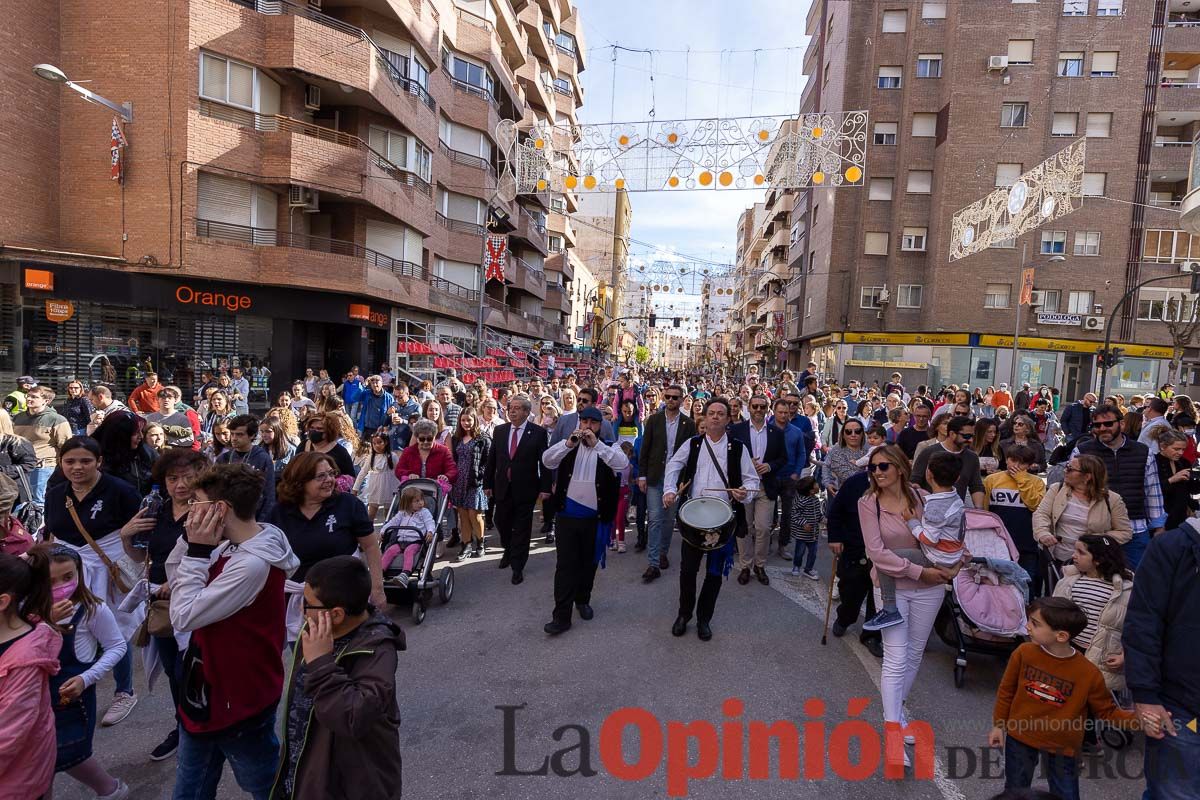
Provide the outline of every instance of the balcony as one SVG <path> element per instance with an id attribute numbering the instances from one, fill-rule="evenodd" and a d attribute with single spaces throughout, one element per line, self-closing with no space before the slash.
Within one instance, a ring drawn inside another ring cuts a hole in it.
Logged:
<path id="1" fill-rule="evenodd" d="M 556 51 L 553 44 L 546 35 L 544 24 L 546 20 L 543 12 L 537 2 L 527 2 L 518 15 L 519 20 L 527 31 L 530 50 L 530 54 L 534 56 L 535 60 L 540 58 L 543 62 L 552 62 Z"/>
<path id="2" fill-rule="evenodd" d="M 1168 52 L 1174 51 L 1193 52 L 1200 50 L 1200 20 L 1194 12 L 1182 14 L 1170 14 L 1164 34 L 1164 50 Z"/>
<path id="3" fill-rule="evenodd" d="M 556 109 L 552 84 L 543 80 L 540 64 L 536 58 L 530 58 L 517 72 L 518 81 L 524 88 L 528 103 L 536 107 L 549 117 L 553 117 Z"/>
<path id="4" fill-rule="evenodd" d="M 773 218 L 779 224 L 788 228 L 790 216 L 795 204 L 796 196 L 794 192 L 785 192 L 776 199 L 773 209 Z"/>
<path id="5" fill-rule="evenodd" d="M 517 256 L 510 256 L 509 270 L 505 280 L 510 284 L 510 289 L 522 291 L 532 295 L 544 301 L 547 294 L 547 282 L 544 272 Z"/>
<path id="6" fill-rule="evenodd" d="M 545 272 L 557 272 L 563 275 L 564 280 L 570 281 L 574 280 L 575 274 L 575 269 L 569 252 L 550 254 L 545 260 Z"/>
<path id="7" fill-rule="evenodd" d="M 562 344 L 569 344 L 569 340 L 566 328 L 561 324 L 549 322 L 544 322 L 543 326 L 545 339 Z"/>
<path id="8" fill-rule="evenodd" d="M 504 45 L 491 22 L 459 7 L 456 11 L 458 27 L 454 42 L 457 51 L 487 64 L 498 79 L 502 90 L 507 93 L 518 114 L 523 113 L 519 96 L 515 87 L 516 77 L 504 52 Z M 519 54 L 522 67 L 525 59 L 523 50 Z"/>
<path id="9" fill-rule="evenodd" d="M 1157 95 L 1156 112 L 1190 112 L 1200 108 L 1200 83 L 1190 82 L 1184 82 L 1178 83 L 1173 82 L 1160 84 Z"/>
<path id="10" fill-rule="evenodd" d="M 478 316 L 479 294 L 477 290 L 471 289 L 455 284 L 437 276 L 431 276 L 429 280 L 430 284 L 429 298 L 431 307 L 443 312 L 451 313 L 467 319 L 473 320 Z"/>
<path id="11" fill-rule="evenodd" d="M 1150 169 L 1155 180 L 1184 180 L 1190 168 L 1191 157 L 1193 152 L 1193 144 L 1191 140 L 1182 142 L 1156 141 L 1151 151 Z M 1161 175 L 1171 176 L 1162 179 Z"/>
<path id="12" fill-rule="evenodd" d="M 511 235 L 527 242 L 543 256 L 549 255 L 546 237 L 546 228 L 544 219 L 535 218 L 527 209 L 518 205 L 518 212 L 516 221 L 517 227 Z"/>
<path id="13" fill-rule="evenodd" d="M 399 276 L 424 280 L 425 276 L 424 268 L 419 264 L 395 259 L 353 242 L 306 235 L 271 229 L 257 228 L 196 218 L 196 236 L 203 238 L 208 238 L 257 246 L 286 247 L 347 256 L 362 259 L 368 264 L 379 267 Z"/>
<path id="14" fill-rule="evenodd" d="M 562 285 L 555 283 L 548 283 L 546 289 L 546 295 L 544 305 L 547 309 L 558 311 L 564 314 L 570 314 L 571 308 L 571 301 L 566 289 Z"/>
<path id="15" fill-rule="evenodd" d="M 445 185 L 454 186 L 456 192 L 486 200 L 490 198 L 497 185 L 497 171 L 491 162 L 479 156 L 452 149 L 443 141 L 439 140 L 438 151 L 449 161 L 449 165 L 437 171 Z"/>

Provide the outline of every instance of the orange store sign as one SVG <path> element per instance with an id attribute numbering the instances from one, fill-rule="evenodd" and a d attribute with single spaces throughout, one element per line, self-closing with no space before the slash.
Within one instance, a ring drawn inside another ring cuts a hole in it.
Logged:
<path id="1" fill-rule="evenodd" d="M 45 301 L 45 313 L 46 317 L 50 322 L 59 323 L 65 322 L 73 317 L 75 308 L 72 302 L 64 300 L 53 300 L 49 299 Z"/>
<path id="2" fill-rule="evenodd" d="M 226 292 L 198 291 L 186 285 L 181 285 L 176 290 L 174 295 L 176 300 L 181 304 L 223 308 L 230 312 L 247 311 L 253 306 L 252 298 L 248 295 Z"/>
<path id="3" fill-rule="evenodd" d="M 24 288 L 35 290 L 53 291 L 54 287 L 54 275 L 52 271 L 28 268 L 24 270 Z"/>

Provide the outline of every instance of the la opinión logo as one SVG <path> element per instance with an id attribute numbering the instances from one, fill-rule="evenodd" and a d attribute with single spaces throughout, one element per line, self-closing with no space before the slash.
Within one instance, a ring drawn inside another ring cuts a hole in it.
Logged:
<path id="1" fill-rule="evenodd" d="M 687 797 L 690 781 L 717 778 L 727 781 L 820 780 L 832 777 L 849 782 L 864 781 L 876 775 L 895 780 L 904 779 L 903 752 L 905 735 L 915 737 L 913 771 L 916 779 L 933 779 L 935 740 L 930 724 L 913 720 L 903 728 L 897 723 L 883 723 L 882 731 L 861 717 L 871 703 L 870 697 L 849 698 L 846 709 L 847 719 L 831 726 L 825 719 L 826 702 L 812 697 L 803 703 L 803 721 L 745 719 L 744 701 L 730 697 L 721 704 L 722 719 L 662 720 L 645 708 L 633 706 L 616 709 L 605 717 L 598 732 L 598 749 L 592 749 L 593 733 L 583 724 L 563 724 L 552 731 L 553 751 L 518 759 L 516 743 L 519 712 L 528 704 L 495 706 L 503 720 L 503 767 L 494 774 L 507 777 L 595 777 L 602 771 L 619 780 L 633 782 L 649 780 L 662 771 L 668 797 Z M 637 735 L 633 748 L 624 747 L 627 731 Z"/>

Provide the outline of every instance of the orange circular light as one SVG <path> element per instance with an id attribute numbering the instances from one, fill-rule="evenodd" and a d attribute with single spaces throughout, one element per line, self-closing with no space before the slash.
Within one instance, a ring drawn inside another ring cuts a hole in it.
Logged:
<path id="1" fill-rule="evenodd" d="M 763 141 L 769 139 L 770 134 L 768 130 L 763 129 L 758 132 L 758 138 Z"/>
<path id="2" fill-rule="evenodd" d="M 668 180 L 668 185 L 672 187 L 678 187 L 680 182 L 678 176 L 671 176 Z"/>
<path id="3" fill-rule="evenodd" d="M 545 144 L 545 140 L 539 138 L 534 141 L 535 148 L 540 149 L 544 148 Z"/>
<path id="4" fill-rule="evenodd" d="M 546 190 L 548 183 L 543 179 L 539 179 L 536 184 L 538 191 L 542 191 Z"/>
<path id="5" fill-rule="evenodd" d="M 813 173 L 812 180 L 814 184 L 820 184 L 824 183 L 825 179 L 825 174 L 821 171 L 817 171 Z"/>
<path id="6" fill-rule="evenodd" d="M 707 171 L 702 171 L 698 177 L 700 184 L 704 186 L 710 186 L 713 180 L 713 176 L 711 172 Z"/>
<path id="7" fill-rule="evenodd" d="M 667 141 L 672 144 L 676 143 L 679 138 L 678 134 L 674 133 L 670 133 L 667 137 Z"/>
<path id="8" fill-rule="evenodd" d="M 622 178 L 617 178 L 614 183 L 616 189 L 623 189 L 625 186 L 625 180 Z"/>
<path id="9" fill-rule="evenodd" d="M 618 140 L 618 141 L 621 146 L 625 146 L 629 144 L 630 140 L 629 136 L 625 135 L 621 135 Z"/>
<path id="10" fill-rule="evenodd" d="M 765 181 L 765 177 L 761 174 L 754 175 L 754 181 L 755 185 L 762 185 Z"/>
<path id="11" fill-rule="evenodd" d="M 846 170 L 845 175 L 846 179 L 851 182 L 858 182 L 862 177 L 862 170 L 856 166 L 852 166 Z"/>
<path id="12" fill-rule="evenodd" d="M 575 189 L 578 184 L 578 178 L 573 175 L 568 175 L 564 180 L 564 185 L 569 189 Z"/>
<path id="13" fill-rule="evenodd" d="M 821 138 L 824 132 L 820 125 L 812 128 L 811 134 L 813 138 Z"/>
<path id="14" fill-rule="evenodd" d="M 720 174 L 718 179 L 720 184 L 723 186 L 728 186 L 732 184 L 733 180 L 733 176 L 729 171 L 725 171 Z"/>
<path id="15" fill-rule="evenodd" d="M 593 176 L 588 175 L 584 179 L 584 187 L 587 189 L 594 189 L 597 185 L 597 179 Z"/>

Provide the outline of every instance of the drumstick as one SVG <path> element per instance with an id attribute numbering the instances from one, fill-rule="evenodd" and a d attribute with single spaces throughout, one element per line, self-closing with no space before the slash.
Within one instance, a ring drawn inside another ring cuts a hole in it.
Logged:
<path id="1" fill-rule="evenodd" d="M 836 554 L 833 561 L 832 571 L 827 600 L 827 607 L 821 644 L 826 645 L 832 607 L 833 598 L 832 597 L 834 585 L 836 578 L 838 562 L 840 554 Z"/>

